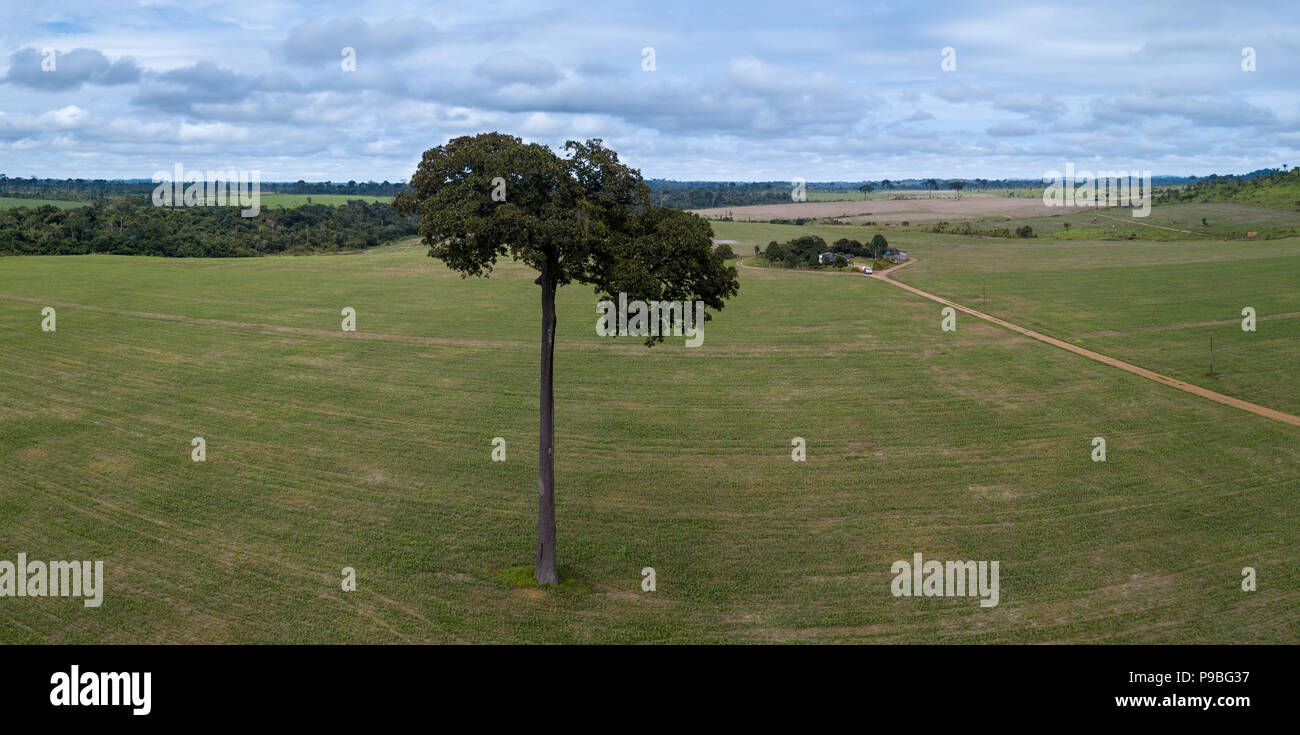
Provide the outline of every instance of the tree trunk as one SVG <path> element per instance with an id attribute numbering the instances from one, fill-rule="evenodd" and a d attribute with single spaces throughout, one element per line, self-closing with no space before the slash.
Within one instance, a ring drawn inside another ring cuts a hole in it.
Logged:
<path id="1" fill-rule="evenodd" d="M 540 390 L 539 490 L 538 535 L 536 558 L 535 579 L 540 584 L 558 584 L 556 561 L 556 535 L 554 495 L 554 421 L 553 360 L 556 322 L 555 305 L 556 284 L 554 276 L 548 264 L 536 281 L 542 286 L 542 338 Z"/>

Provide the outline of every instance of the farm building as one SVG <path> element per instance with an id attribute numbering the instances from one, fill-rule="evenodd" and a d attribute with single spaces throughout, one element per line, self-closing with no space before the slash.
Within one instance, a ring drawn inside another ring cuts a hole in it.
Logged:
<path id="1" fill-rule="evenodd" d="M 847 260 L 842 254 L 834 252 L 826 252 L 818 255 L 818 263 L 821 264 L 833 263 L 838 259 L 842 259 Z"/>

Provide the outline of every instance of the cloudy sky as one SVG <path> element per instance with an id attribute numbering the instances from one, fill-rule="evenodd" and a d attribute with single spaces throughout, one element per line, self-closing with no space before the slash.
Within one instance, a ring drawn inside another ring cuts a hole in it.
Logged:
<path id="1" fill-rule="evenodd" d="M 186 167 L 260 169 L 263 180 L 406 180 L 424 150 L 455 136 L 496 129 L 557 147 L 570 138 L 601 137 L 648 177 L 720 180 L 849 180 L 915 177 L 1037 177 L 1064 166 L 1150 169 L 1158 175 L 1240 172 L 1300 162 L 1300 10 L 1298 2 L 1209 3 L 1200 1 L 1047 3 L 694 0 L 690 2 L 358 2 L 266 0 L 2 1 L 0 36 L 0 172 L 13 176 L 146 178 L 181 161 Z M 1254 48 L 1255 71 L 1243 71 L 1243 47 Z M 355 50 L 355 71 L 345 71 L 344 47 Z M 957 68 L 942 69 L 946 47 Z"/>

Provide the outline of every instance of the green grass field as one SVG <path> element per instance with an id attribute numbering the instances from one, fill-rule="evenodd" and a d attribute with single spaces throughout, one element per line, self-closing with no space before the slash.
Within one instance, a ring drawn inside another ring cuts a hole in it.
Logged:
<path id="1" fill-rule="evenodd" d="M 976 218 L 972 223 L 976 230 L 998 227 L 1014 229 L 1022 225 L 1029 225 L 1038 236 L 1056 239 L 1099 240 L 1129 238 L 1152 240 L 1197 240 L 1266 238 L 1300 234 L 1300 213 L 1290 212 L 1234 203 L 1196 203 L 1153 206 L 1147 217 L 1133 217 L 1131 207 L 1099 209 L 1062 208 L 1059 214 L 1050 217 L 1004 218 Z"/>
<path id="2" fill-rule="evenodd" d="M 868 227 L 802 226 L 720 222 L 712 224 L 718 236 L 743 243 L 732 247 L 742 256 L 750 254 L 753 245 L 812 233 L 830 241 L 844 237 L 865 241 L 879 231 L 920 262 L 900 273 L 899 280 L 1007 320 L 1216 391 L 1289 412 L 1300 413 L 1300 389 L 1294 384 L 1300 343 L 1300 238 L 1261 241 L 1219 241 L 1208 238 L 1177 242 L 1078 242 L 966 237 Z M 1242 308 L 1256 309 L 1256 332 L 1242 331 Z M 1215 374 L 1209 374 L 1211 334 L 1214 339 Z"/>
<path id="3" fill-rule="evenodd" d="M 6 209 L 20 207 L 27 207 L 34 208 L 42 206 L 54 206 L 62 209 L 66 209 L 84 206 L 90 203 L 85 202 L 39 199 L 34 199 L 14 197 L 6 197 L 0 196 L 0 209 Z"/>
<path id="4" fill-rule="evenodd" d="M 1295 383 L 1300 341 L 1300 238 L 1253 243 L 1236 241 L 1179 242 L 1070 243 L 1055 247 L 991 240 L 937 239 L 908 251 L 922 260 L 899 275 L 901 280 L 1010 321 L 1214 390 L 1292 413 L 1300 413 L 1300 390 Z M 1256 332 L 1242 331 L 1242 309 L 1256 309 Z M 1214 374 L 1210 375 L 1210 339 L 1214 339 Z"/>
<path id="5" fill-rule="evenodd" d="M 293 194 L 265 193 L 260 195 L 261 207 L 270 208 L 282 207 L 289 208 L 301 206 L 309 203 L 336 206 L 345 204 L 352 200 L 361 200 L 369 203 L 380 202 L 391 202 L 393 197 L 353 195 L 321 194 Z"/>
<path id="6" fill-rule="evenodd" d="M 84 256 L 0 258 L 0 558 L 105 559 L 105 605 L 92 611 L 61 597 L 0 599 L 0 642 L 828 642 L 991 643 L 995 642 L 1218 643 L 1296 642 L 1300 616 L 1300 528 L 1293 518 L 1300 478 L 1300 436 L 1295 428 L 1171 389 L 969 318 L 943 333 L 938 305 L 866 276 L 741 268 L 741 292 L 708 326 L 702 348 L 597 338 L 595 294 L 580 285 L 560 290 L 556 369 L 559 553 L 573 584 L 549 592 L 506 583 L 515 567 L 532 564 L 535 539 L 539 300 L 530 270 L 505 264 L 491 280 L 462 279 L 408 244 L 347 256 L 210 260 Z M 1199 331 L 1176 324 L 1236 318 L 1241 306 L 1296 311 L 1296 241 L 1250 244 L 1017 242 L 889 232 L 890 241 L 922 259 L 898 277 L 974 305 L 983 275 L 989 275 L 990 311 L 1156 369 L 1195 371 Z M 1294 411 L 1295 319 L 1271 319 L 1241 342 L 1227 341 L 1216 389 Z M 917 552 L 933 559 L 1001 560 L 1001 604 L 982 609 L 973 598 L 892 598 L 890 565 Z M 763 244 L 820 228 L 715 222 L 716 237 Z M 356 308 L 358 335 L 339 331 L 342 307 Z M 43 305 L 57 305 L 57 332 L 40 331 Z M 1258 570 L 1259 591 L 1240 591 L 1241 568 Z M 807 439 L 808 462 L 791 462 L 791 437 Z M 340 591 L 341 568 L 356 568 L 359 591 Z M 207 462 L 190 462 L 190 439 L 206 438 Z M 1108 461 L 1089 460 L 1094 436 L 1108 439 Z M 658 591 L 641 592 L 641 568 L 657 569 Z M 507 462 L 491 462 L 493 436 L 507 440 Z M 881 229 L 823 227 L 861 239 Z"/>

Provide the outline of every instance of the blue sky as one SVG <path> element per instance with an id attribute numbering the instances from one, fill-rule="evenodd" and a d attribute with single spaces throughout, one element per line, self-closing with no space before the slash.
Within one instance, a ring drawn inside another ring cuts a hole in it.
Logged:
<path id="1" fill-rule="evenodd" d="M 1038 177 L 1071 161 L 1080 168 L 1149 169 L 1158 175 L 1239 172 L 1300 161 L 1300 2 L 1232 4 L 1189 1 L 1140 3 L 838 2 L 356 2 L 257 0 L 34 3 L 4 0 L 0 38 L 0 172 L 13 176 L 145 178 L 180 161 L 188 168 L 258 169 L 264 180 L 406 180 L 424 150 L 459 135 L 497 129 L 557 147 L 570 138 L 601 137 L 648 177 L 723 180 L 848 180 L 917 177 Z M 355 48 L 356 71 L 342 70 L 342 48 Z M 1256 71 L 1242 71 L 1242 48 L 1254 48 Z M 956 70 L 941 69 L 945 47 L 955 49 Z M 643 70 L 643 48 L 654 47 L 654 71 Z M 43 71 L 44 49 L 55 49 L 55 70 Z"/>

